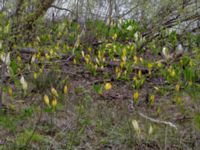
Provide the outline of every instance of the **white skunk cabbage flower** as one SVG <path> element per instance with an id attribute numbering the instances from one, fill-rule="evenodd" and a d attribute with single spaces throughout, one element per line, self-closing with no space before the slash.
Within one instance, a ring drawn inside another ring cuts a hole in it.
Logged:
<path id="1" fill-rule="evenodd" d="M 127 28 L 128 32 L 129 31 L 133 30 L 133 28 L 130 24 Z"/>
<path id="2" fill-rule="evenodd" d="M 138 135 L 139 137 L 140 133 L 140 128 L 138 123 L 137 120 L 132 120 L 132 124 L 134 129 Z"/>
<path id="3" fill-rule="evenodd" d="M 134 35 L 135 40 L 138 41 L 140 37 L 139 31 L 138 33 L 137 31 Z"/>
<path id="4" fill-rule="evenodd" d="M 178 44 L 176 51 L 176 55 L 177 55 L 181 56 L 184 52 L 184 48 L 183 48 L 182 44 Z"/>
<path id="5" fill-rule="evenodd" d="M 177 49 L 179 51 L 183 51 L 183 46 L 180 44 L 178 44 Z"/>
<path id="6" fill-rule="evenodd" d="M 170 57 L 169 51 L 167 47 L 163 47 L 162 50 L 162 55 L 167 59 L 171 58 Z"/>
<path id="7" fill-rule="evenodd" d="M 153 132 L 153 127 L 150 125 L 148 133 L 149 133 L 150 136 Z"/>
<path id="8" fill-rule="evenodd" d="M 10 58 L 10 53 L 4 54 L 6 53 L 2 53 L 0 56 L 0 57 L 2 61 L 3 62 L 8 66 L 9 66 L 11 61 Z"/>
<path id="9" fill-rule="evenodd" d="M 22 85 L 23 90 L 26 91 L 28 89 L 28 85 L 25 79 L 24 80 L 24 76 L 22 76 L 20 80 L 20 82 Z"/>
<path id="10" fill-rule="evenodd" d="M 34 54 L 31 58 L 31 64 L 35 62 L 36 58 L 36 54 Z"/>

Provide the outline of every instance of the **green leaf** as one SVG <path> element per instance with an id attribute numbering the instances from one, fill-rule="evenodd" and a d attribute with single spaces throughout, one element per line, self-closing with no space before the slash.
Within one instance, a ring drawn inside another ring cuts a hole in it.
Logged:
<path id="1" fill-rule="evenodd" d="M 12 62 L 11 60 L 10 68 L 11 68 L 14 75 L 17 73 L 18 66 L 15 60 L 13 60 Z"/>
<path id="2" fill-rule="evenodd" d="M 197 130 L 198 129 L 200 132 L 200 114 L 195 114 L 194 119 L 194 124 Z"/>
<path id="3" fill-rule="evenodd" d="M 93 87 L 94 91 L 99 94 L 102 94 L 103 93 L 103 89 L 101 85 L 99 84 L 94 84 Z"/>

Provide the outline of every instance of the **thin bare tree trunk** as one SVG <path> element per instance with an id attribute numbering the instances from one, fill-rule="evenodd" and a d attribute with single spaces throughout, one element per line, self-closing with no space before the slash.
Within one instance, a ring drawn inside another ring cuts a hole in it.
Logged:
<path id="1" fill-rule="evenodd" d="M 109 0 L 109 8 L 108 21 L 108 33 L 107 34 L 109 35 L 111 24 L 112 20 L 112 16 L 113 10 L 112 0 Z"/>

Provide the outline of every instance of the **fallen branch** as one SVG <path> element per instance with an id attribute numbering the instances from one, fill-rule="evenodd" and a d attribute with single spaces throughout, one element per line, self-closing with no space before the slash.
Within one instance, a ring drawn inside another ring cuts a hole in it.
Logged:
<path id="1" fill-rule="evenodd" d="M 155 123 L 167 125 L 171 127 L 176 129 L 177 130 L 178 129 L 176 125 L 170 122 L 166 121 L 159 120 L 152 118 L 151 118 L 147 116 L 142 113 L 139 112 L 139 115 L 144 118 L 150 121 Z"/>

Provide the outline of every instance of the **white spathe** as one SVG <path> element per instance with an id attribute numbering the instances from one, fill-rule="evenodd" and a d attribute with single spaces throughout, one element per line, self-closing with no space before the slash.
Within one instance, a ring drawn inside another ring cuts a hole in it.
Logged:
<path id="1" fill-rule="evenodd" d="M 24 80 L 24 76 L 21 76 L 20 82 L 22 85 L 23 90 L 26 91 L 28 89 L 28 85 L 25 79 Z"/>

